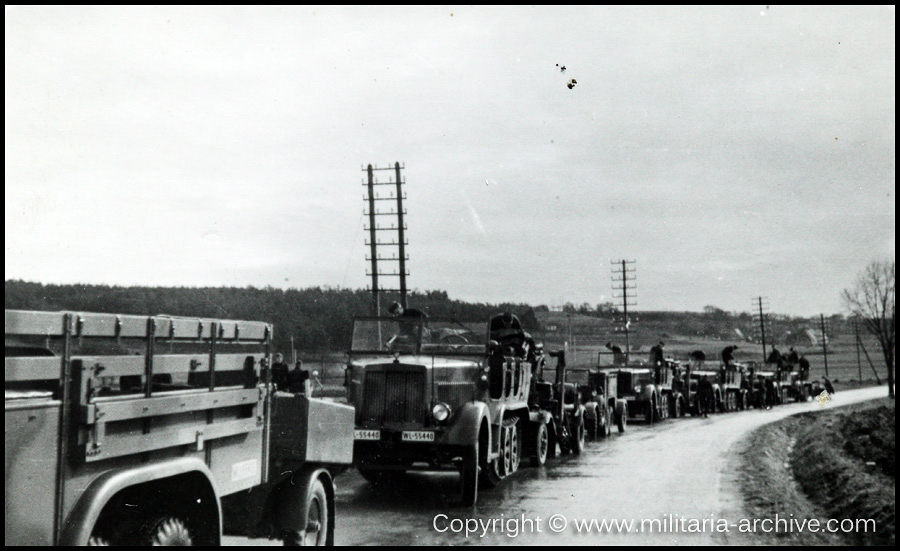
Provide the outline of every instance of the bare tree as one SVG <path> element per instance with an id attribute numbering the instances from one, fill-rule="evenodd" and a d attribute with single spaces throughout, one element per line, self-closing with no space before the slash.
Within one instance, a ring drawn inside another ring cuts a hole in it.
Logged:
<path id="1" fill-rule="evenodd" d="M 895 260 L 878 261 L 871 262 L 858 276 L 852 287 L 843 291 L 842 298 L 846 308 L 863 322 L 865 328 L 876 337 L 882 349 L 887 369 L 889 397 L 894 399 L 895 312 Z"/>

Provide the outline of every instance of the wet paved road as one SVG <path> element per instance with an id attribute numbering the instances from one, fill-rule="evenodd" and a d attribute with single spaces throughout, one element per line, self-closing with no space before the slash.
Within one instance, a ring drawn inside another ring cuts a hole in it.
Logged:
<path id="1" fill-rule="evenodd" d="M 658 533 L 604 533 L 579 531 L 576 523 L 593 519 L 636 519 L 638 528 L 641 519 L 675 520 L 683 519 L 724 519 L 731 524 L 746 516 L 730 468 L 730 448 L 753 429 L 798 412 L 820 409 L 817 402 L 784 405 L 768 411 L 750 411 L 666 421 L 654 426 L 629 425 L 626 434 L 615 434 L 607 441 L 589 443 L 583 455 L 550 460 L 545 468 L 533 469 L 524 462 L 521 470 L 497 488 L 480 492 L 478 505 L 469 509 L 458 506 L 458 474 L 411 473 L 396 487 L 379 492 L 352 470 L 338 477 L 336 542 L 340 545 L 405 545 L 528 544 L 532 545 L 615 544 L 754 544 L 753 535 L 738 534 L 736 527 L 723 534 L 708 530 L 703 533 Z M 886 396 L 884 387 L 838 392 L 827 408 Z M 455 527 L 467 519 L 498 520 L 482 539 L 481 527 L 476 535 L 435 530 Z M 227 537 L 226 544 L 274 545 L 278 542 Z M 509 537 L 518 524 L 519 534 Z M 561 531 L 554 533 L 551 522 Z"/>

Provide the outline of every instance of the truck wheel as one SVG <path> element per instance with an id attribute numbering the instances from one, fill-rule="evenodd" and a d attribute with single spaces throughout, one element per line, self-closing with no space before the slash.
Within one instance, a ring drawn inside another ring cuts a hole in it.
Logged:
<path id="1" fill-rule="evenodd" d="M 477 498 L 479 482 L 479 447 L 477 442 L 472 446 L 467 448 L 463 456 L 463 461 L 460 470 L 462 489 L 462 505 L 467 507 L 475 505 Z"/>
<path id="2" fill-rule="evenodd" d="M 623 403 L 620 411 L 616 411 L 616 422 L 619 433 L 624 433 L 626 429 L 627 421 L 627 404 Z"/>
<path id="3" fill-rule="evenodd" d="M 608 407 L 604 406 L 598 410 L 602 412 L 602 417 L 603 423 L 601 428 L 599 431 L 599 437 L 604 439 L 610 436 L 611 432 L 611 428 L 612 420 L 609 413 Z"/>
<path id="4" fill-rule="evenodd" d="M 328 532 L 328 499 L 322 482 L 317 478 L 312 485 L 307 500 L 307 514 L 305 531 L 303 535 L 304 539 L 304 545 L 309 546 L 325 546 Z"/>
<path id="5" fill-rule="evenodd" d="M 193 545 L 189 530 L 183 521 L 175 517 L 165 516 L 151 519 L 142 526 L 139 532 L 139 540 L 143 545 L 158 546 L 191 546 Z"/>
<path id="6" fill-rule="evenodd" d="M 646 417 L 648 424 L 653 424 L 657 420 L 656 417 L 657 407 L 656 402 L 655 395 L 652 395 L 650 401 L 646 405 Z"/>
<path id="7" fill-rule="evenodd" d="M 549 437 L 547 458 L 555 458 L 557 455 L 557 448 L 559 440 L 555 426 L 552 429 L 548 427 Z"/>
<path id="8" fill-rule="evenodd" d="M 549 440 L 549 434 L 546 423 L 539 422 L 535 437 L 535 452 L 530 458 L 531 465 L 535 467 L 540 467 L 545 465 L 548 456 Z"/>
<path id="9" fill-rule="evenodd" d="M 572 440 L 571 451 L 573 455 L 578 456 L 584 450 L 585 442 L 585 424 L 583 414 L 575 420 L 576 424 L 571 435 Z"/>
<path id="10" fill-rule="evenodd" d="M 586 440 L 591 441 L 595 441 L 597 437 L 599 422 L 599 408 L 595 408 L 593 415 L 589 418 L 585 416 L 585 430 Z"/>

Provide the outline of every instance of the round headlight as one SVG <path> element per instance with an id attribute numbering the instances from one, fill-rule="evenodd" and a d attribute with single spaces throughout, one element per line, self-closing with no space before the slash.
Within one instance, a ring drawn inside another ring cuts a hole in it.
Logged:
<path id="1" fill-rule="evenodd" d="M 635 393 L 640 393 L 641 391 L 641 385 L 636 385 L 634 388 Z"/>
<path id="2" fill-rule="evenodd" d="M 450 416 L 451 411 L 449 406 L 443 403 L 439 403 L 434 406 L 432 411 L 434 419 L 439 422 L 442 422 L 448 419 Z"/>

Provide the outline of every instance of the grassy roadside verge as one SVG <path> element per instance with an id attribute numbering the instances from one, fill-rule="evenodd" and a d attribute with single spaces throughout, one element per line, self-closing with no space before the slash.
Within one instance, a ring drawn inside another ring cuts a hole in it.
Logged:
<path id="1" fill-rule="evenodd" d="M 738 482 L 748 512 L 755 518 L 782 518 L 804 520 L 818 519 L 823 527 L 828 519 L 876 519 L 877 533 L 838 534 L 785 531 L 759 535 L 762 544 L 803 545 L 894 544 L 895 516 L 894 440 L 894 402 L 885 399 L 794 416 L 757 429 L 739 447 Z"/>

